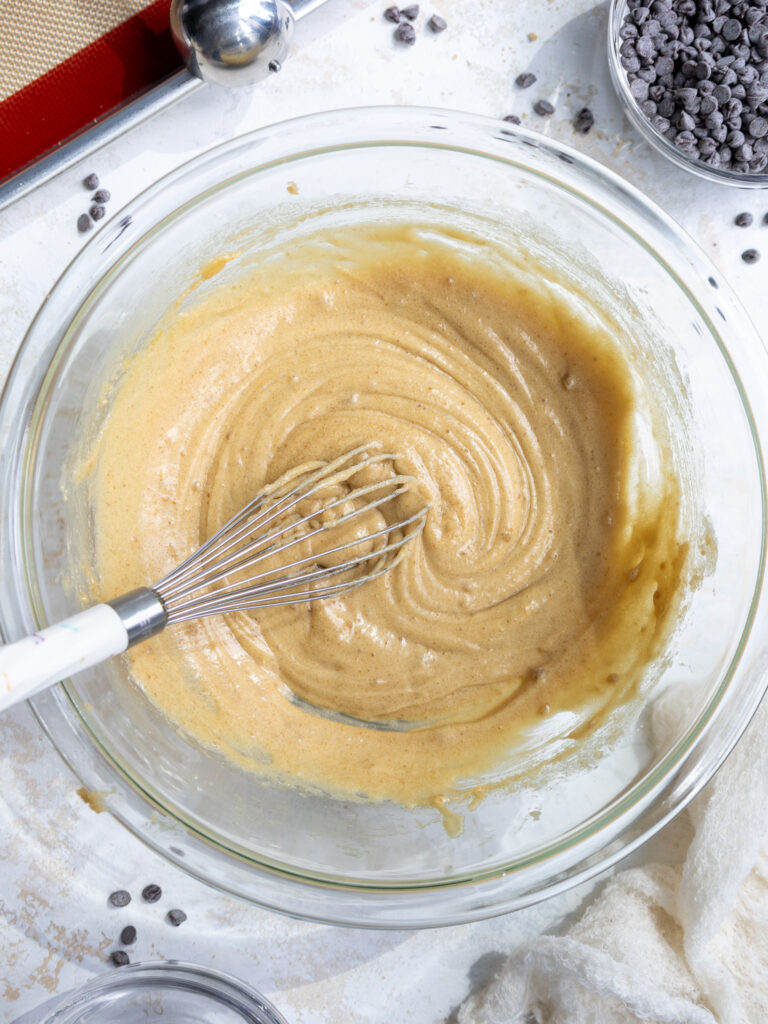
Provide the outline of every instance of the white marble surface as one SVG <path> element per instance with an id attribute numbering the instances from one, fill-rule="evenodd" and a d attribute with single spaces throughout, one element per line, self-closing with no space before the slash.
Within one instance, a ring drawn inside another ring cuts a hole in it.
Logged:
<path id="1" fill-rule="evenodd" d="M 419 104 L 468 110 L 492 116 L 519 113 L 526 124 L 575 146 L 621 173 L 660 203 L 698 242 L 730 282 L 767 338 L 768 228 L 761 225 L 768 195 L 701 182 L 653 154 L 623 119 L 610 85 L 605 55 L 606 9 L 584 0 L 494 0 L 422 2 L 421 24 L 435 9 L 448 20 L 449 30 L 437 36 L 420 30 L 415 48 L 397 47 L 392 41 L 392 26 L 380 16 L 386 0 L 335 0 L 303 30 L 304 44 L 280 73 L 251 92 L 201 90 L 0 213 L 0 380 L 4 379 L 31 318 L 53 283 L 84 242 L 74 224 L 87 203 L 80 179 L 94 169 L 113 194 L 109 215 L 168 170 L 221 141 L 277 120 L 322 109 L 369 104 Z M 222 897 L 164 863 L 105 814 L 96 814 L 76 796 L 78 783 L 45 740 L 27 707 L 0 717 L 0 1020 L 8 1022 L 103 971 L 120 928 L 129 921 L 138 927 L 137 959 L 180 958 L 212 964 L 241 976 L 269 996 L 291 1022 L 349 1024 L 444 1021 L 475 984 L 480 983 L 506 951 L 537 931 L 559 926 L 578 906 L 586 890 L 576 891 L 523 912 L 472 925 L 417 933 L 349 930 L 292 921 Z M 134 901 L 129 912 L 108 909 L 104 897 L 115 887 L 137 890 L 151 880 L 162 884 L 167 898 L 155 908 Z M 587 138 L 573 134 L 572 115 L 587 102 L 595 111 L 598 126 Z M 185 907 L 190 921 L 172 930 L 162 919 L 168 906 Z M 558 110 L 550 120 L 532 114 L 531 105 L 539 97 L 551 98 Z M 526 68 L 538 73 L 539 83 L 525 93 L 514 86 L 515 75 Z M 674 855 L 674 831 L 654 842 L 654 855 Z M 750 245 L 765 250 L 762 263 L 745 266 L 739 254 Z M 756 216 L 752 229 L 736 229 L 732 218 L 744 208 Z"/>

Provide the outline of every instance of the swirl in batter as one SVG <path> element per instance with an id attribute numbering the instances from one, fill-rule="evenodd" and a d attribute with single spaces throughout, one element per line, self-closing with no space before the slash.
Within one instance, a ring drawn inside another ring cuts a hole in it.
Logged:
<path id="1" fill-rule="evenodd" d="M 482 243 L 423 226 L 341 228 L 333 237 L 309 237 L 287 254 L 187 305 L 124 369 L 96 447 L 89 484 L 97 546 L 97 591 L 108 597 L 159 577 L 194 549 L 265 484 L 293 466 L 373 442 L 399 454 L 396 470 L 414 475 L 430 508 L 426 526 L 395 570 L 366 587 L 326 602 L 213 618 L 175 628 L 129 652 L 131 672 L 152 700 L 193 738 L 260 772 L 345 795 L 415 804 L 441 798 L 463 782 L 510 771 L 516 744 L 536 722 L 569 711 L 580 729 L 633 693 L 667 637 L 678 603 L 686 545 L 680 543 L 678 486 L 661 442 L 654 461 L 639 457 L 638 424 L 647 399 L 622 342 L 534 266 L 523 268 Z M 305 711 L 290 696 L 370 723 L 409 723 L 406 731 L 357 727 Z"/>

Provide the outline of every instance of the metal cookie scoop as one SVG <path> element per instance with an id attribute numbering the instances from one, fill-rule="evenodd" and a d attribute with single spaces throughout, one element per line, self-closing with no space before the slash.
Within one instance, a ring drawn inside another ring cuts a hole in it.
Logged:
<path id="1" fill-rule="evenodd" d="M 173 0 L 170 12 L 170 23 L 175 42 L 191 72 L 203 81 L 228 87 L 254 84 L 272 72 L 279 71 L 288 51 L 293 31 L 294 15 L 284 0 Z"/>
<path id="2" fill-rule="evenodd" d="M 141 587 L 104 604 L 100 604 L 0 649 L 0 711 L 73 674 L 96 664 L 162 631 L 167 625 L 211 615 L 306 602 L 339 595 L 383 575 L 397 564 L 408 542 L 423 530 L 427 507 L 398 518 L 392 513 L 392 501 L 414 492 L 414 478 L 386 470 L 386 464 L 397 457 L 362 446 L 333 461 L 311 463 L 286 474 L 268 486 L 187 559 L 151 587 Z"/>

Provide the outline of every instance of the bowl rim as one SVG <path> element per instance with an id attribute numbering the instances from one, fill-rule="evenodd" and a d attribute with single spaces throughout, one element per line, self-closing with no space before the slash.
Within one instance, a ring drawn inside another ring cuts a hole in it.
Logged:
<path id="1" fill-rule="evenodd" d="M 670 160 L 680 168 L 712 182 L 748 189 L 768 189 L 768 165 L 763 172 L 738 173 L 725 168 L 713 167 L 696 158 L 689 157 L 656 129 L 647 116 L 643 114 L 630 91 L 626 73 L 622 65 L 619 50 L 622 41 L 619 35 L 628 7 L 627 0 L 611 0 L 610 4 L 608 33 L 607 37 L 609 70 L 616 93 L 631 124 L 656 151 Z"/>
<path id="2" fill-rule="evenodd" d="M 40 1020 L 40 1024 L 78 1024 L 84 1011 L 91 1011 L 94 1003 L 105 997 L 109 1004 L 118 996 L 135 991 L 166 989 L 172 991 L 185 991 L 211 1000 L 239 1013 L 248 1024 L 286 1024 L 285 1019 L 271 1002 L 253 987 L 232 974 L 219 969 L 183 960 L 135 961 L 111 973 L 97 976 L 78 988 L 59 997 L 46 1007 L 48 1013 Z"/>
<path id="3" fill-rule="evenodd" d="M 117 788 L 123 806 L 108 806 L 109 811 L 140 839 L 191 874 L 220 889 L 269 908 L 320 921 L 376 927 L 420 927 L 488 917 L 525 906 L 592 877 L 631 852 L 679 812 L 720 766 L 755 711 L 764 689 L 753 684 L 742 703 L 723 720 L 723 700 L 734 670 L 751 639 L 751 629 L 764 586 L 765 534 L 763 530 L 759 575 L 741 642 L 723 682 L 685 736 L 629 794 L 643 784 L 640 798 L 619 797 L 568 835 L 568 841 L 551 844 L 534 859 L 538 865 L 549 858 L 556 872 L 544 882 L 522 892 L 513 884 L 529 865 L 523 862 L 436 883 L 354 884 L 345 879 L 301 874 L 260 858 L 250 858 L 248 871 L 261 879 L 262 892 L 244 892 L 242 884 L 209 878 L 204 868 L 185 858 L 193 849 L 199 858 L 212 844 L 232 858 L 242 858 L 242 851 L 196 832 L 193 823 L 180 816 L 138 785 L 100 746 L 102 765 L 85 756 L 82 739 L 74 735 L 78 710 L 63 686 L 31 701 L 37 720 L 70 767 L 88 788 L 103 788 L 104 781 Z M 52 359 L 41 361 L 36 351 L 73 275 L 103 266 L 106 253 L 113 269 L 144 236 L 131 231 L 141 211 L 171 190 L 198 189 L 197 174 L 226 155 L 253 149 L 268 141 L 279 150 L 272 162 L 250 162 L 246 173 L 253 174 L 274 164 L 302 159 L 317 152 L 297 145 L 311 127 L 321 127 L 325 136 L 334 118 L 342 123 L 334 128 L 339 137 L 350 135 L 349 119 L 359 119 L 370 144 L 432 146 L 515 162 L 510 151 L 503 158 L 477 147 L 492 140 L 517 145 L 518 155 L 531 147 L 571 168 L 603 193 L 610 192 L 680 247 L 699 286 L 706 279 L 717 292 L 717 311 L 740 328 L 753 358 L 768 366 L 758 335 L 740 305 L 704 255 L 672 219 L 618 175 L 576 151 L 521 127 L 478 115 L 432 108 L 368 107 L 322 112 L 267 126 L 212 148 L 175 169 L 131 200 L 110 225 L 89 240 L 56 282 L 26 334 L 0 397 L 0 434 L 34 433 L 31 407 L 53 369 L 69 324 L 43 346 Z M 23 505 L 29 498 L 24 486 L 25 460 L 13 459 L 7 442 L 0 452 L 0 473 L 18 499 L 0 524 L 0 564 L 30 583 L 21 559 Z M 758 430 L 743 386 L 711 318 L 676 270 L 663 263 L 703 316 L 731 369 L 753 432 L 765 523 L 765 473 Z M 166 817 L 176 839 L 187 848 L 180 856 L 150 828 L 147 805 Z M 25 628 L 22 612 L 0 601 L 0 631 L 9 637 Z M 453 894 L 462 890 L 471 894 L 447 914 L 444 907 L 427 905 L 424 894 Z M 316 889 L 334 892 L 339 904 L 332 910 L 317 910 Z M 474 147 L 447 143 L 461 130 L 473 136 Z M 322 152 L 360 146 L 360 138 L 321 147 Z M 708 760 L 704 770 L 691 763 L 707 743 Z M 103 284 L 104 272 L 82 289 L 86 297 Z M 656 813 L 636 832 L 637 819 L 652 807 Z M 12 421 L 20 402 L 28 414 L 24 423 Z M 374 911 L 361 916 L 357 895 Z M 722 736 L 713 749 L 712 733 L 717 722 Z M 504 891 L 489 904 L 487 891 L 500 889 Z M 634 231 L 635 239 L 649 249 L 647 240 Z M 296 891 L 286 897 L 282 880 Z M 8 570 L 0 576 L 10 586 Z M 617 217 L 600 205 L 601 213 Z M 143 231 L 158 229 L 154 222 Z"/>

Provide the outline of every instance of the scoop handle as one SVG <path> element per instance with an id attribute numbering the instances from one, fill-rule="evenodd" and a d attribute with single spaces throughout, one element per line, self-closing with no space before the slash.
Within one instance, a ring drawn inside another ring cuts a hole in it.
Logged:
<path id="1" fill-rule="evenodd" d="M 126 650 L 129 642 L 129 636 L 120 614 L 108 604 L 98 604 L 16 642 L 0 647 L 0 711 L 76 673 Z"/>

